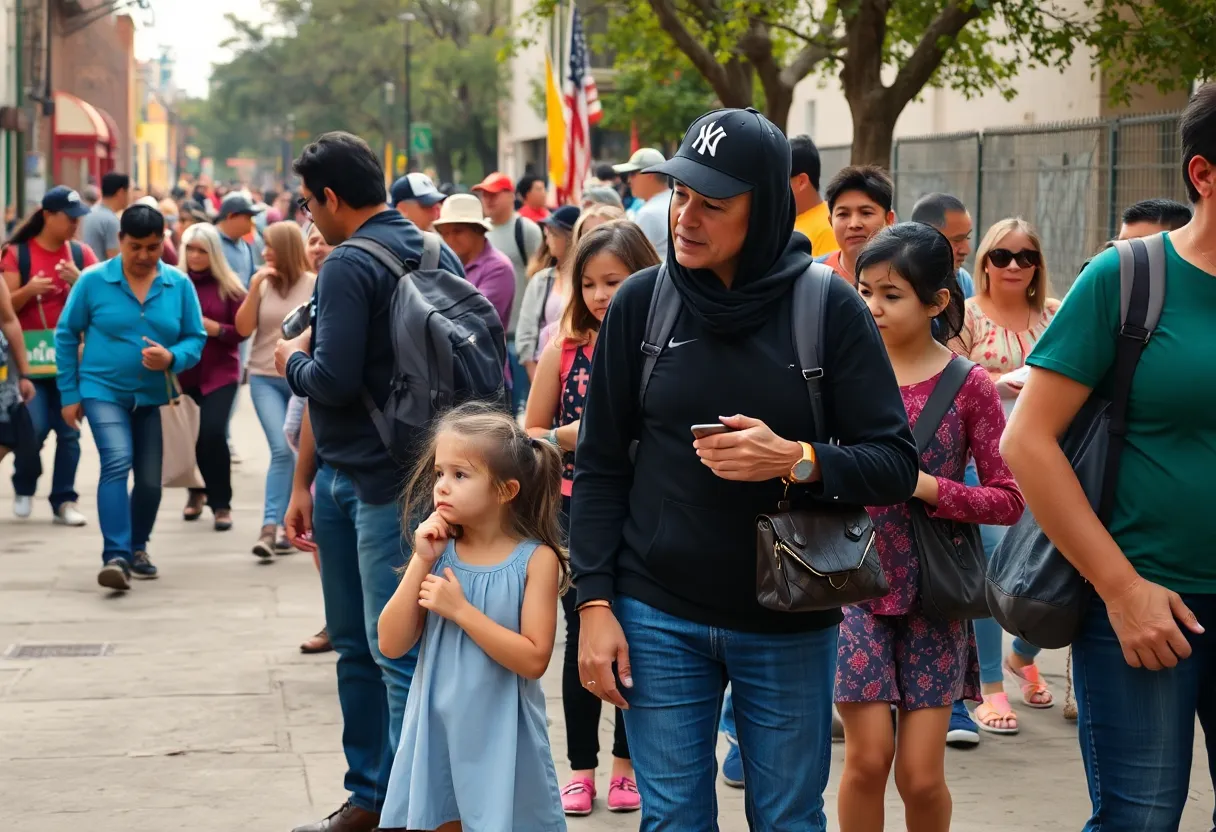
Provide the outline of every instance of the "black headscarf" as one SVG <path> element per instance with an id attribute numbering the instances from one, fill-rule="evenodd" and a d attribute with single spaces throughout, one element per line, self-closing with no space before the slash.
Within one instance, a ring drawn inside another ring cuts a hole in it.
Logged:
<path id="1" fill-rule="evenodd" d="M 747 234 L 739 255 L 737 273 L 730 288 L 726 287 L 713 271 L 706 269 L 688 269 L 678 263 L 670 229 L 667 262 L 668 273 L 684 301 L 686 310 L 697 317 L 709 332 L 722 335 L 734 335 L 753 331 L 769 320 L 775 303 L 791 290 L 794 281 L 812 262 L 810 243 L 806 236 L 793 234 L 796 209 L 790 183 L 791 161 L 788 140 L 777 130 L 778 140 L 766 146 L 764 155 L 754 159 L 753 187 Z"/>

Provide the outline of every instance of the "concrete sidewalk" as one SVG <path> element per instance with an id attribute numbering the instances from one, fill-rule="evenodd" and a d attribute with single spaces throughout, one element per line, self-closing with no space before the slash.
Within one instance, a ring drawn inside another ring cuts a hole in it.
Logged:
<path id="1" fill-rule="evenodd" d="M 260 526 L 262 483 L 269 453 L 246 394 L 232 429 L 243 464 L 234 468 L 234 531 L 214 534 L 208 520 L 186 525 L 180 518 L 184 492 L 166 492 L 150 551 L 163 576 L 116 597 L 96 586 L 100 544 L 93 497 L 99 465 L 87 431 L 78 483 L 90 525 L 80 530 L 53 527 L 45 500 L 38 500 L 33 519 L 18 522 L 11 517 L 11 462 L 0 463 L 0 656 L 13 645 L 106 644 L 107 656 L 79 658 L 0 659 L 0 800 L 9 815 L 4 827 L 27 832 L 164 832 L 170 830 L 281 832 L 328 814 L 345 799 L 333 656 L 304 657 L 296 645 L 321 627 L 322 609 L 318 578 L 309 555 L 292 555 L 261 565 L 249 551 Z M 1074 730 L 1057 709 L 1020 711 L 1023 732 L 1012 738 L 985 737 L 978 750 L 948 753 L 949 780 L 955 803 L 954 829 L 990 832 L 1081 829 L 1089 808 Z M 1201 744 L 1197 741 L 1191 795 L 1182 830 L 1206 832 L 1212 827 L 1213 793 Z M 559 646 L 545 681 L 560 778 L 565 776 Z M 571 831 L 636 829 L 638 816 L 611 816 L 599 802 L 595 816 L 570 820 Z M 725 830 L 745 830 L 742 791 L 719 787 L 720 826 Z M 1042 662 L 1062 703 L 1063 654 L 1046 654 Z M 843 749 L 835 748 L 827 805 L 833 817 Z M 891 783 L 887 829 L 903 828 L 901 804 Z M 53 439 L 48 442 L 42 494 L 48 484 Z M 611 748 L 609 712 L 605 709 L 603 748 Z"/>

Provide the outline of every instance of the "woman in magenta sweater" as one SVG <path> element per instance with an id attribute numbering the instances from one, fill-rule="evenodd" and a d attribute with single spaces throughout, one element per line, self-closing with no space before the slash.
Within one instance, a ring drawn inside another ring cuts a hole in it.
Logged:
<path id="1" fill-rule="evenodd" d="M 209 223 L 194 224 L 183 233 L 184 260 L 187 272 L 198 294 L 207 338 L 199 364 L 178 375 L 183 391 L 199 404 L 200 424 L 195 456 L 206 488 L 191 490 L 183 515 L 189 522 L 200 518 L 204 504 L 211 507 L 217 532 L 231 529 L 231 462 L 227 436 L 228 422 L 240 380 L 241 370 L 238 346 L 243 339 L 235 328 L 236 315 L 246 292 L 224 258 L 217 229 Z"/>

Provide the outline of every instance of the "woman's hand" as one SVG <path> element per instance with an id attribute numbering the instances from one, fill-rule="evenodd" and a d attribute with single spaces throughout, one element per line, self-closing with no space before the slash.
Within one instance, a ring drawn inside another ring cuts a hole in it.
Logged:
<path id="1" fill-rule="evenodd" d="M 428 575 L 421 583 L 418 605 L 455 623 L 469 605 L 461 586 L 453 570 L 448 566 L 444 571 L 444 576 Z"/>
<path id="2" fill-rule="evenodd" d="M 628 709 L 629 705 L 617 687 L 613 664 L 624 688 L 632 688 L 633 684 L 627 643 L 624 633 L 611 609 L 605 606 L 597 605 L 585 607 L 579 611 L 580 627 L 578 661 L 580 681 L 583 687 L 601 699 L 622 709 Z"/>
<path id="3" fill-rule="evenodd" d="M 437 511 L 432 513 L 415 531 L 413 555 L 419 557 L 430 567 L 440 557 L 447 545 L 448 540 L 453 537 L 453 530 L 440 516 Z"/>
<path id="4" fill-rule="evenodd" d="M 203 321 L 204 329 L 208 337 L 218 337 L 221 331 L 221 324 L 204 316 Z"/>
<path id="5" fill-rule="evenodd" d="M 161 345 L 145 336 L 142 340 L 149 345 L 142 350 L 143 366 L 149 370 L 158 371 L 167 371 L 173 364 L 173 355 L 169 350 Z"/>
<path id="6" fill-rule="evenodd" d="M 83 419 L 83 408 L 82 403 L 78 403 L 65 406 L 61 409 L 61 415 L 66 425 L 73 430 L 79 430 L 81 420 Z"/>
<path id="7" fill-rule="evenodd" d="M 269 266 L 263 266 L 254 273 L 250 280 L 250 284 L 248 288 L 248 293 L 253 294 L 258 285 L 265 281 L 276 274 L 275 269 Z"/>
<path id="8" fill-rule="evenodd" d="M 73 285 L 80 276 L 81 272 L 73 260 L 62 260 L 56 264 L 56 269 L 59 277 L 70 285 Z"/>
<path id="9" fill-rule="evenodd" d="M 1177 622 L 1181 622 L 1191 633 L 1202 634 L 1204 630 L 1193 613 L 1176 592 L 1138 577 L 1135 582 L 1118 596 L 1103 599 L 1106 603 L 1109 620 L 1123 650 L 1125 659 L 1130 666 L 1156 670 L 1173 667 L 1191 654 L 1191 647 Z"/>
<path id="10" fill-rule="evenodd" d="M 28 404 L 36 397 L 36 389 L 30 379 L 26 378 L 21 378 L 18 383 L 18 387 L 21 398 L 24 404 Z"/>
<path id="11" fill-rule="evenodd" d="M 288 539 L 299 549 L 303 551 L 316 552 L 317 548 L 311 537 L 312 529 L 313 499 L 308 488 L 293 488 L 289 504 L 284 519 L 284 526 Z"/>
<path id="12" fill-rule="evenodd" d="M 720 417 L 720 422 L 730 428 L 730 432 L 697 439 L 693 444 L 702 462 L 721 478 L 734 481 L 759 482 L 788 476 L 796 463 L 804 457 L 801 444 L 778 437 L 764 422 L 747 416 L 736 415 L 728 417 Z"/>

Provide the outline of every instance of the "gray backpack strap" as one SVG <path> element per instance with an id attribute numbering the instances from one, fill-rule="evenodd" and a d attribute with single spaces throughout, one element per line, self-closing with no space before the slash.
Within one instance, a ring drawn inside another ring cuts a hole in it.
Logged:
<path id="1" fill-rule="evenodd" d="M 637 402 L 637 410 L 641 413 L 650 378 L 658 359 L 673 330 L 681 308 L 681 302 L 674 284 L 668 277 L 666 264 L 662 264 L 658 272 L 649 307 L 645 333 L 641 348 L 643 359 Z M 629 452 L 631 460 L 635 458 L 638 443 L 636 439 L 631 443 Z"/>
<path id="2" fill-rule="evenodd" d="M 794 286 L 792 320 L 794 340 L 802 376 L 806 382 L 811 403 L 813 423 L 813 436 L 817 442 L 825 443 L 831 440 L 823 404 L 822 387 L 823 370 L 822 361 L 826 303 L 831 282 L 835 277 L 835 272 L 825 264 L 813 263 L 796 279 Z"/>
<path id="3" fill-rule="evenodd" d="M 438 234 L 431 232 L 423 231 L 423 249 L 419 267 L 420 271 L 432 271 L 439 267 L 442 242 Z"/>
<path id="4" fill-rule="evenodd" d="M 1113 513 L 1120 459 L 1126 442 L 1128 409 L 1134 376 L 1140 357 L 1160 319 L 1166 288 L 1166 276 L 1164 234 L 1159 234 L 1152 237 L 1115 242 L 1120 260 L 1120 328 L 1118 332 L 1112 375 L 1107 447 L 1098 512 L 1099 519 L 1108 527 Z"/>
<path id="5" fill-rule="evenodd" d="M 919 452 L 923 453 L 929 445 L 975 364 L 971 361 L 959 355 L 950 360 L 941 374 L 919 416 L 913 430 L 913 436 Z"/>

